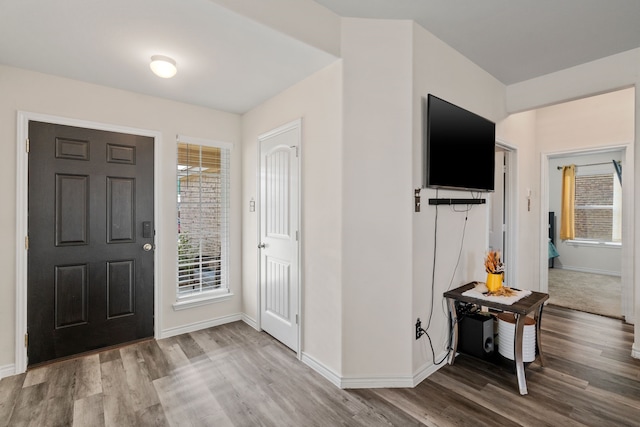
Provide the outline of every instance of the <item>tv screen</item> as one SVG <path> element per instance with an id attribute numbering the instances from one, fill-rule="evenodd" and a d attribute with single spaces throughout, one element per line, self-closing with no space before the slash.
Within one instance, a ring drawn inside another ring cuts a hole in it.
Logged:
<path id="1" fill-rule="evenodd" d="M 475 191 L 494 191 L 495 145 L 495 123 L 430 94 L 427 100 L 426 144 L 424 164 L 425 168 L 425 183 L 427 187 Z"/>

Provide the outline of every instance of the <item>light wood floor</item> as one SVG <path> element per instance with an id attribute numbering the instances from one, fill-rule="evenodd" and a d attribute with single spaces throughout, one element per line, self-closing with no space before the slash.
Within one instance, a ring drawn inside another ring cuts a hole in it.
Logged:
<path id="1" fill-rule="evenodd" d="M 0 426 L 166 426 L 515 426 L 640 426 L 640 361 L 630 357 L 634 329 L 618 320 L 547 306 L 542 323 L 545 368 L 532 363 L 527 370 L 528 396 L 518 395 L 515 375 L 488 363 L 460 355 L 453 366 L 445 366 L 413 389 L 340 390 L 297 360 L 293 353 L 266 334 L 257 332 L 243 323 L 239 322 L 158 341 L 150 341 L 46 366 L 0 381 Z"/>

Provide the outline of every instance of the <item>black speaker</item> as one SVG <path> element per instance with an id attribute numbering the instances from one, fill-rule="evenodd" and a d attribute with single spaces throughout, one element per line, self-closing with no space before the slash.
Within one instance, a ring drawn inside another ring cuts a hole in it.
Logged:
<path id="1" fill-rule="evenodd" d="M 494 325 L 492 316 L 478 314 L 467 314 L 460 319 L 458 325 L 458 351 L 480 358 L 486 359 L 492 357 L 494 353 Z"/>

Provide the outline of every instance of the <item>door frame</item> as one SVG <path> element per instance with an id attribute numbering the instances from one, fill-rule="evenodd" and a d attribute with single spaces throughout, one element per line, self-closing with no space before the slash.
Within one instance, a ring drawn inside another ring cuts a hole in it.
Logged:
<path id="1" fill-rule="evenodd" d="M 158 224 L 162 224 L 161 205 L 161 194 L 159 190 L 160 174 L 161 161 L 160 151 L 162 136 L 160 132 L 116 125 L 22 111 L 17 111 L 16 165 L 16 244 L 15 248 L 16 260 L 15 345 L 15 375 L 25 372 L 28 364 L 26 340 L 27 328 L 27 257 L 26 238 L 28 231 L 28 157 L 26 146 L 29 135 L 28 129 L 29 121 L 38 121 L 55 124 L 72 126 L 96 130 L 100 130 L 124 133 L 150 137 L 154 138 L 154 227 L 156 231 L 154 242 L 156 247 L 162 247 Z M 162 313 L 161 309 L 161 283 L 159 255 L 157 249 L 154 253 L 154 338 L 159 338 Z"/>
<path id="2" fill-rule="evenodd" d="M 261 216 L 262 210 L 260 193 L 261 189 L 261 172 L 262 140 L 269 138 L 293 129 L 297 129 L 298 151 L 298 221 L 299 226 L 298 245 L 297 263 L 298 271 L 298 334 L 297 338 L 298 342 L 296 355 L 299 361 L 302 359 L 303 326 L 304 320 L 302 300 L 304 300 L 303 295 L 304 290 L 303 281 L 303 265 L 302 261 L 304 234 L 303 230 L 302 201 L 303 169 L 302 124 L 302 118 L 299 118 L 259 135 L 257 139 L 257 189 L 258 193 L 257 202 L 257 230 L 256 241 L 260 243 L 261 235 Z M 259 330 L 262 330 L 262 321 L 261 264 L 261 256 L 260 251 L 256 243 L 257 273 L 257 325 Z"/>
<path id="3" fill-rule="evenodd" d="M 509 280 L 513 281 L 517 281 L 518 277 L 517 241 L 518 235 L 517 229 L 518 221 L 518 183 L 517 179 L 518 175 L 517 171 L 518 149 L 514 146 L 503 140 L 498 138 L 495 145 L 503 150 L 505 156 L 507 169 L 504 195 L 505 201 L 505 212 L 504 219 L 506 226 L 504 241 L 505 248 L 503 248 L 508 265 L 507 265 Z"/>
<path id="4" fill-rule="evenodd" d="M 540 239 L 540 279 L 539 288 L 541 292 L 548 293 L 548 241 L 549 183 L 549 163 L 551 158 L 564 157 L 577 154 L 593 154 L 614 151 L 622 151 L 624 164 L 624 184 L 622 188 L 622 236 L 632 236 L 628 238 L 623 238 L 621 251 L 622 313 L 627 323 L 635 324 L 635 301 L 633 297 L 635 291 L 633 282 L 634 268 L 633 264 L 635 247 L 634 230 L 634 147 L 633 142 L 607 146 L 577 148 L 559 151 L 549 151 L 541 153 L 541 184 Z"/>

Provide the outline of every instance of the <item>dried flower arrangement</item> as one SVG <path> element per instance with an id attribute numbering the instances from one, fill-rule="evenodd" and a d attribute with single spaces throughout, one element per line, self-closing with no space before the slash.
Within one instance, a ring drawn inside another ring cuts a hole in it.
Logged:
<path id="1" fill-rule="evenodd" d="M 487 252 L 484 263 L 486 272 L 490 274 L 499 274 L 504 272 L 504 265 L 501 261 L 500 256 L 500 252 L 491 250 Z"/>

